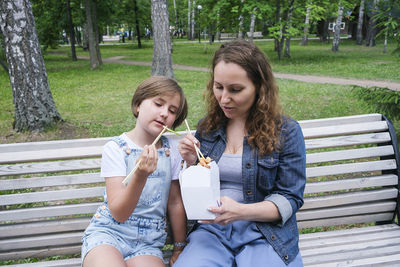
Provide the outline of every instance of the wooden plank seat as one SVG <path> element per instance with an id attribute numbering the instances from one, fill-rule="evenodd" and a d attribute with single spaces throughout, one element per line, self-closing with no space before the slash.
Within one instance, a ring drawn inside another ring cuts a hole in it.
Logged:
<path id="1" fill-rule="evenodd" d="M 237 38 L 237 34 L 235 33 L 220 33 L 219 38 L 220 40 L 231 39 L 235 39 Z"/>
<path id="2" fill-rule="evenodd" d="M 399 155 L 397 143 L 392 125 L 381 114 L 368 114 L 363 115 L 300 121 L 305 138 L 307 153 L 307 183 L 305 191 L 305 204 L 297 214 L 298 225 L 300 230 L 300 248 L 305 266 L 400 266 L 400 228 L 398 224 L 399 210 Z M 95 138 L 89 139 L 67 140 L 0 145 L 0 261 L 31 258 L 41 259 L 51 256 L 71 255 L 67 259 L 46 261 L 10 266 L 80 266 L 81 236 L 91 217 L 101 202 L 104 189 L 104 181 L 99 175 L 101 148 L 110 138 Z M 166 263 L 171 252 L 166 248 L 165 253 Z"/>
<path id="3" fill-rule="evenodd" d="M 263 36 L 262 32 L 253 32 L 253 38 L 263 38 Z M 250 38 L 251 34 L 251 32 L 247 32 L 247 37 Z"/>

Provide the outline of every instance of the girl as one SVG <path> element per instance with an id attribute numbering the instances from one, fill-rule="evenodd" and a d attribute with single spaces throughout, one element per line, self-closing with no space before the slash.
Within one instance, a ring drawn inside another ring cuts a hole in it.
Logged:
<path id="1" fill-rule="evenodd" d="M 150 145 L 156 138 L 165 126 L 172 128 L 179 126 L 187 116 L 187 103 L 182 90 L 176 82 L 168 78 L 154 76 L 141 83 L 133 96 L 131 108 L 133 114 L 137 119 L 135 128 L 113 139 L 104 146 L 101 164 L 101 176 L 105 177 L 106 189 L 103 204 L 98 208 L 82 238 L 82 258 L 84 267 L 97 266 L 165 266 L 163 260 L 161 249 L 164 244 L 166 236 L 166 211 L 167 207 L 176 246 L 170 261 L 171 266 L 183 248 L 186 232 L 186 219 L 180 193 L 178 178 L 181 159 L 177 147 L 177 143 L 163 136 L 155 145 Z M 138 161 L 141 161 L 130 182 L 125 186 L 122 182 Z"/>
<path id="2" fill-rule="evenodd" d="M 234 41 L 223 45 L 215 53 L 212 64 L 211 75 L 206 91 L 206 99 L 208 103 L 208 112 L 205 118 L 199 123 L 195 137 L 188 135 L 180 141 L 179 150 L 188 165 L 195 164 L 196 158 L 193 142 L 198 145 L 205 156 L 209 156 L 217 162 L 220 170 L 221 192 L 220 207 L 209 207 L 217 216 L 216 220 L 199 223 L 188 237 L 188 244 L 173 267 L 208 266 L 303 266 L 298 246 L 298 233 L 295 213 L 303 205 L 303 193 L 306 181 L 305 172 L 305 147 L 302 133 L 298 123 L 282 115 L 279 103 L 278 90 L 269 64 L 264 54 L 252 43 L 245 41 Z"/>

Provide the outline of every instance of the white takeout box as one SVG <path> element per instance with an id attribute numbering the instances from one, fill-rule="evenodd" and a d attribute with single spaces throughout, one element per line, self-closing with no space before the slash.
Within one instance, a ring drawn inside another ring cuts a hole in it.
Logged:
<path id="1" fill-rule="evenodd" d="M 219 169 L 214 160 L 209 165 L 210 169 L 199 165 L 190 167 L 181 172 L 179 179 L 180 181 L 181 193 L 188 220 L 211 220 L 216 218 L 216 215 L 207 209 L 212 206 L 214 207 L 218 205 L 220 198 L 220 188 Z"/>

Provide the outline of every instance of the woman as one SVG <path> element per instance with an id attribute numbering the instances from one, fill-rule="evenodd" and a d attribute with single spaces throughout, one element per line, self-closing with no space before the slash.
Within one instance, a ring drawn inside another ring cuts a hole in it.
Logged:
<path id="1" fill-rule="evenodd" d="M 297 122 L 282 115 L 279 102 L 278 89 L 273 76 L 271 68 L 264 54 L 252 43 L 239 40 L 222 45 L 213 57 L 211 76 L 206 91 L 206 97 L 208 104 L 208 113 L 199 123 L 195 137 L 189 135 L 180 141 L 179 151 L 188 165 L 196 164 L 196 154 L 192 143 L 199 146 L 204 155 L 210 157 L 217 162 L 220 170 L 221 192 L 220 206 L 208 208 L 218 216 L 212 221 L 201 221 L 187 237 L 188 243 L 173 267 L 191 266 L 303 266 L 298 246 L 298 233 L 295 213 L 303 204 L 303 194 L 306 180 L 305 173 L 305 146 L 301 129 Z"/>

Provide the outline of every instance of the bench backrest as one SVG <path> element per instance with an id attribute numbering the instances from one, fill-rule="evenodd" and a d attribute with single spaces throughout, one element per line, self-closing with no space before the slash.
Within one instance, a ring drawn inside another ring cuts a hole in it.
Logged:
<path id="1" fill-rule="evenodd" d="M 102 200 L 104 189 L 104 180 L 99 176 L 100 160 L 102 147 L 110 138 L 84 139 L 0 145 L 0 260 L 79 253 L 82 233 L 87 226 L 92 215 Z M 399 162 L 395 135 L 391 125 L 378 113 L 358 116 L 300 121 L 304 133 L 307 152 L 307 182 L 305 194 L 305 204 L 297 214 L 298 224 L 300 228 L 369 222 L 385 222 L 394 220 L 399 192 Z"/>

